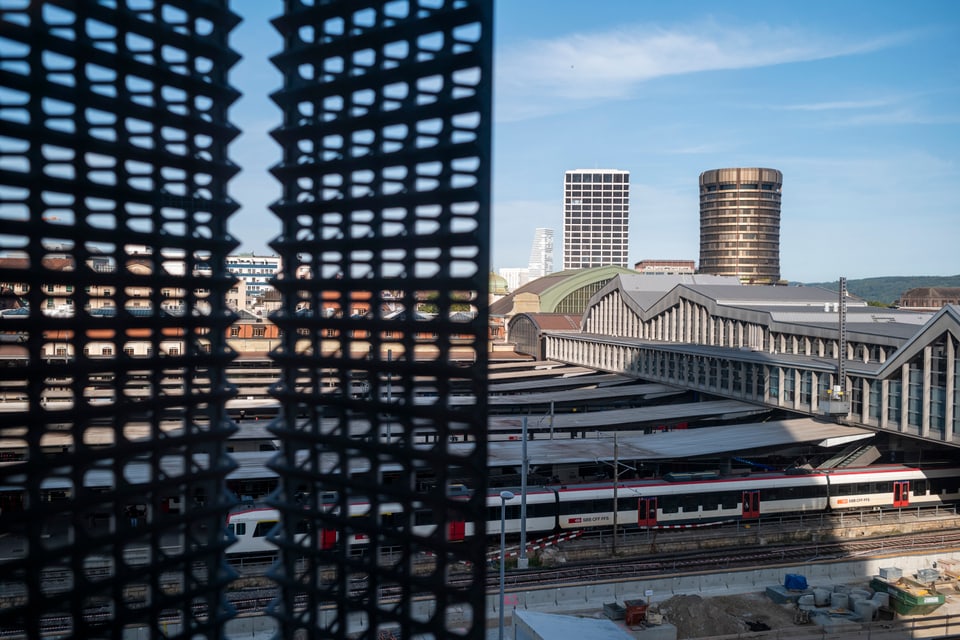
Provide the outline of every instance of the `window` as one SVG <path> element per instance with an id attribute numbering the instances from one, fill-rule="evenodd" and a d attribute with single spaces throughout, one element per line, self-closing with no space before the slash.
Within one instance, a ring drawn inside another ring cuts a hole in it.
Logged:
<path id="1" fill-rule="evenodd" d="M 265 337 L 265 327 L 261 326 L 257 326 L 253 328 L 253 337 L 258 338 Z"/>

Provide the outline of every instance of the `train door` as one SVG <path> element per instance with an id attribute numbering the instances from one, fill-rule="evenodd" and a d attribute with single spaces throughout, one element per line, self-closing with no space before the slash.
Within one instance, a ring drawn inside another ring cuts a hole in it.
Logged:
<path id="1" fill-rule="evenodd" d="M 909 507 L 909 498 L 910 484 L 909 480 L 905 480 L 901 481 L 893 481 L 893 507 Z"/>
<path id="2" fill-rule="evenodd" d="M 320 529 L 319 541 L 321 550 L 329 550 L 334 548 L 337 538 L 337 531 L 332 529 L 324 529 Z"/>
<path id="3" fill-rule="evenodd" d="M 657 522 L 657 497 L 641 497 L 638 501 L 638 526 L 643 527 L 649 527 L 656 526 Z"/>
<path id="4" fill-rule="evenodd" d="M 760 494 L 759 490 L 753 490 L 751 491 L 744 491 L 742 494 L 742 518 L 747 519 L 756 519 L 760 517 Z"/>
<path id="5" fill-rule="evenodd" d="M 448 523 L 448 541 L 455 542 L 463 541 L 465 538 L 465 521 L 461 519 L 459 520 L 450 520 Z"/>
<path id="6" fill-rule="evenodd" d="M 451 508 L 447 510 L 448 541 L 455 542 L 459 542 L 465 540 L 466 528 L 466 524 L 463 512 L 460 508 Z M 469 497 L 470 493 L 466 486 L 459 484 L 452 484 L 447 487 L 447 495 L 452 497 L 457 503 L 465 503 Z"/>

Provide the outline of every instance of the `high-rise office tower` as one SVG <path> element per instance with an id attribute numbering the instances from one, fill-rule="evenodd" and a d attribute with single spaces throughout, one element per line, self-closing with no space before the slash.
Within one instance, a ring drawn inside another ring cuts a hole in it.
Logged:
<path id="1" fill-rule="evenodd" d="M 724 168 L 702 172 L 699 177 L 700 199 L 700 244 L 699 273 L 739 277 L 744 283 L 769 284 L 780 281 L 779 250 L 782 172 L 767 168 Z"/>
<path id="2" fill-rule="evenodd" d="M 609 265 L 628 266 L 629 171 L 609 169 L 579 169 L 565 172 L 564 196 L 563 269 L 575 269 Z"/>
<path id="3" fill-rule="evenodd" d="M 536 228 L 528 268 L 528 275 L 530 280 L 542 277 L 553 272 L 554 260 L 553 256 L 554 234 L 554 230 L 547 228 Z"/>

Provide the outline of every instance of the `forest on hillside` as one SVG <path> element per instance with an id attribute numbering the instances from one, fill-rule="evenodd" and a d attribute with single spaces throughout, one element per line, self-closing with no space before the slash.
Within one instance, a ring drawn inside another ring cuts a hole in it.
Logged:
<path id="1" fill-rule="evenodd" d="M 960 275 L 953 276 L 899 276 L 852 279 L 847 279 L 847 290 L 851 294 L 871 302 L 879 302 L 890 306 L 899 299 L 902 294 L 911 289 L 922 287 L 960 287 Z M 816 283 L 800 283 L 804 286 L 816 286 L 835 291 L 839 291 L 839 281 Z"/>

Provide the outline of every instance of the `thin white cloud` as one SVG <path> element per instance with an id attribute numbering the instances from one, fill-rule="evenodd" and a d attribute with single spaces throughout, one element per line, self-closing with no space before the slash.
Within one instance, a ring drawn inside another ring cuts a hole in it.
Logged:
<path id="1" fill-rule="evenodd" d="M 681 147 L 673 147 L 660 150 L 662 154 L 683 155 L 701 155 L 721 153 L 729 153 L 733 144 L 716 142 L 714 143 L 704 143 Z"/>
<path id="2" fill-rule="evenodd" d="M 788 105 L 777 107 L 778 109 L 792 111 L 817 111 L 840 110 L 874 109 L 889 106 L 900 101 L 893 99 L 875 99 L 871 100 L 854 100 Z"/>
<path id="3" fill-rule="evenodd" d="M 511 121 L 577 109 L 604 101 L 622 99 L 634 95 L 639 85 L 652 79 L 697 72 L 753 68 L 859 54 L 886 48 L 911 39 L 916 34 L 904 33 L 857 41 L 844 38 L 823 36 L 799 30 L 756 25 L 729 29 L 706 23 L 697 27 L 668 29 L 637 25 L 602 32 L 570 34 L 552 39 L 530 41 L 504 49 L 498 57 L 497 74 L 498 120 Z"/>
<path id="4" fill-rule="evenodd" d="M 960 115 L 930 115 L 920 114 L 910 109 L 904 108 L 891 111 L 876 113 L 867 113 L 854 116 L 829 123 L 829 125 L 838 126 L 909 125 L 947 125 L 960 123 Z"/>

